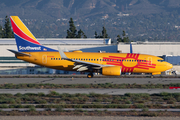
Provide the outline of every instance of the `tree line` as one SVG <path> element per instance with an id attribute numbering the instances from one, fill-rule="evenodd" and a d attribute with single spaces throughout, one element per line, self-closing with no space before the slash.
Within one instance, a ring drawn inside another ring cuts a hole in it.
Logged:
<path id="1" fill-rule="evenodd" d="M 87 37 L 83 31 L 81 29 L 78 31 L 75 26 L 73 20 L 73 18 L 70 18 L 69 25 L 69 29 L 67 30 L 67 34 L 66 38 L 87 38 Z M 102 32 L 98 35 L 96 31 L 95 32 L 94 37 L 97 38 L 110 38 L 107 33 L 107 31 L 105 27 L 103 25 Z M 130 41 L 127 35 L 126 36 L 125 30 L 124 32 L 123 30 L 122 37 L 119 35 L 117 35 L 117 43 L 122 42 L 130 42 Z"/>
<path id="2" fill-rule="evenodd" d="M 69 29 L 67 30 L 67 34 L 66 38 L 87 38 L 87 37 L 84 32 L 80 29 L 81 30 L 77 30 L 74 24 L 73 18 L 70 18 L 69 25 Z M 8 16 L 5 17 L 5 23 L 3 28 L 0 24 L 0 38 L 14 38 L 14 35 L 11 29 L 10 22 Z M 105 27 L 103 25 L 101 33 L 98 35 L 96 31 L 95 32 L 94 37 L 97 38 L 110 38 L 107 33 L 107 31 Z M 117 35 L 117 40 L 118 44 L 120 42 L 130 42 L 130 41 L 127 35 L 126 36 L 125 30 L 124 32 L 123 30 L 122 37 L 119 35 Z"/>
<path id="3" fill-rule="evenodd" d="M 11 29 L 10 22 L 8 16 L 5 17 L 5 23 L 3 28 L 0 24 L 0 38 L 14 38 L 14 35 Z"/>

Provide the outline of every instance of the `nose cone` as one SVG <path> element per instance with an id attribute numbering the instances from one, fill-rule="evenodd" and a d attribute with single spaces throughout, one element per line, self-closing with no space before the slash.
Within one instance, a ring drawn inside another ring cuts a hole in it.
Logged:
<path id="1" fill-rule="evenodd" d="M 172 64 L 168 63 L 167 63 L 166 67 L 167 65 L 167 70 L 171 69 L 173 66 Z"/>

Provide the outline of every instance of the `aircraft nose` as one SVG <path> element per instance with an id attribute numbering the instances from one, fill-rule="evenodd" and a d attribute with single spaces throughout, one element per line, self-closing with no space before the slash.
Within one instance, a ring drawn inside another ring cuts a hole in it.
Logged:
<path id="1" fill-rule="evenodd" d="M 167 70 L 171 69 L 173 66 L 172 64 L 168 63 L 167 63 L 166 67 L 167 65 Z"/>

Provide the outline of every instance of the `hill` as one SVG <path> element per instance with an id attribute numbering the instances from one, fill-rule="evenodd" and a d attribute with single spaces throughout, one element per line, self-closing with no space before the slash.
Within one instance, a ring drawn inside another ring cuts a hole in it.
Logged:
<path id="1" fill-rule="evenodd" d="M 92 17 L 96 15 L 105 14 L 116 14 L 120 12 L 126 12 L 130 13 L 134 15 L 143 14 L 155 14 L 163 12 L 170 12 L 175 9 L 179 9 L 180 5 L 180 1 L 176 0 L 14 0 L 0 0 L 0 16 L 11 15 L 17 15 L 24 18 L 39 18 L 39 17 L 43 19 L 46 18 L 48 19 L 53 18 L 61 18 L 65 17 L 68 18 L 72 16 L 78 15 L 80 17 Z"/>
<path id="2" fill-rule="evenodd" d="M 110 37 L 116 39 L 117 34 L 121 34 L 121 31 L 124 30 L 128 33 L 129 38 L 135 41 L 140 40 L 148 39 L 149 40 L 167 40 L 172 39 L 176 41 L 180 39 L 179 30 L 180 22 L 179 24 L 180 0 L 0 0 L 0 12 L 1 24 L 4 22 L 2 21 L 6 15 L 18 15 L 27 25 L 37 37 L 66 37 L 66 31 L 68 28 L 68 21 L 71 16 L 74 19 L 77 29 L 82 29 L 88 37 L 94 37 L 94 33 L 96 30 L 99 34 L 102 29 L 102 25 L 106 27 Z"/>

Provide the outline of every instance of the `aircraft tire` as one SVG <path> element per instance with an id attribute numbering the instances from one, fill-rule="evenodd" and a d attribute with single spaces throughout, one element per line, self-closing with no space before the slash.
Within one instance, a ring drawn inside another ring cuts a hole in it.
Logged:
<path id="1" fill-rule="evenodd" d="M 93 73 L 91 73 L 87 75 L 87 78 L 93 78 Z"/>

